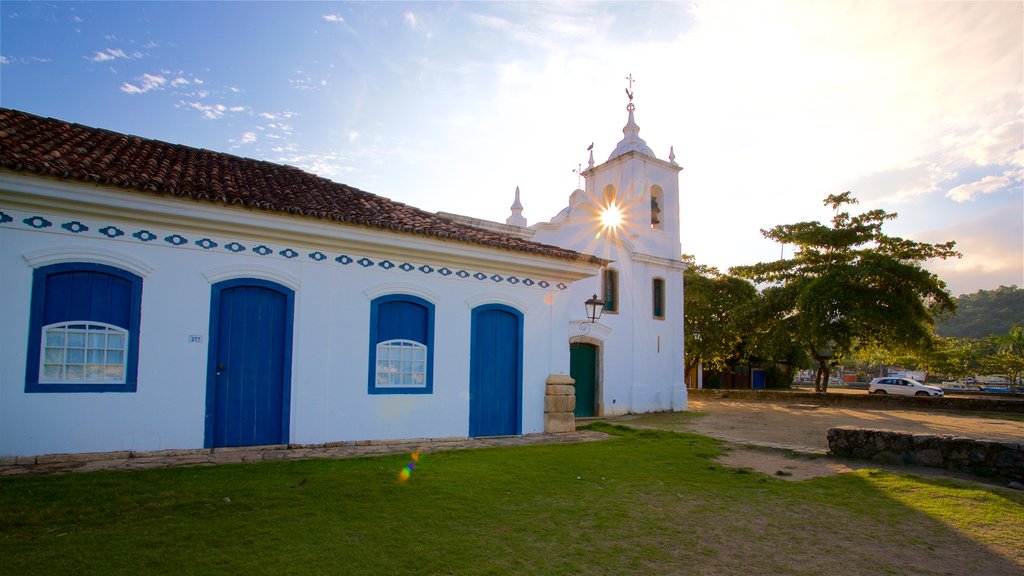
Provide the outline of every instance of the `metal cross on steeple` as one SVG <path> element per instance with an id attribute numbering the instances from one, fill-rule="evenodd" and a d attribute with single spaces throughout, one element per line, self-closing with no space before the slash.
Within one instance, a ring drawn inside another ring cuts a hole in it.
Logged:
<path id="1" fill-rule="evenodd" d="M 627 107 L 629 110 L 633 110 L 633 94 L 632 87 L 635 80 L 630 73 L 626 78 L 629 84 L 629 88 L 626 88 L 626 93 L 629 99 L 629 103 Z"/>

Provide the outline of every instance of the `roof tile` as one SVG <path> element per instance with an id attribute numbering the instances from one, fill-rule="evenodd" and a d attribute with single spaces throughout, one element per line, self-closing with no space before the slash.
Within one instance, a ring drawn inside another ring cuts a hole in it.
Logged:
<path id="1" fill-rule="evenodd" d="M 7 108 L 0 108 L 0 166 L 13 171 L 120 187 L 129 191 L 148 192 L 303 216 L 347 224 L 389 230 L 565 259 L 602 263 L 597 257 L 465 225 L 419 209 L 305 172 L 298 168 L 139 137 L 38 116 Z"/>

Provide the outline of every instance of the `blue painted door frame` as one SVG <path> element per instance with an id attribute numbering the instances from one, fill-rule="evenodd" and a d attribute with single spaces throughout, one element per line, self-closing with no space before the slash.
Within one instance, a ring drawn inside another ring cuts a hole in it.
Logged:
<path id="1" fill-rule="evenodd" d="M 244 278 L 225 281 L 213 285 L 211 302 L 204 446 L 209 447 L 283 444 L 289 441 L 291 353 L 294 312 L 294 291 L 270 281 Z"/>
<path id="2" fill-rule="evenodd" d="M 469 437 L 522 434 L 523 335 L 523 314 L 507 305 L 489 304 L 475 307 L 471 313 L 470 396 L 470 410 Z"/>

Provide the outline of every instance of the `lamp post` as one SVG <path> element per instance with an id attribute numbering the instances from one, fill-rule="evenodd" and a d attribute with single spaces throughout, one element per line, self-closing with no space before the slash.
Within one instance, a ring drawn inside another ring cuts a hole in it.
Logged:
<path id="1" fill-rule="evenodd" d="M 605 303 L 594 294 L 591 299 L 586 300 L 585 303 L 586 314 L 591 324 L 595 322 L 601 317 Z"/>

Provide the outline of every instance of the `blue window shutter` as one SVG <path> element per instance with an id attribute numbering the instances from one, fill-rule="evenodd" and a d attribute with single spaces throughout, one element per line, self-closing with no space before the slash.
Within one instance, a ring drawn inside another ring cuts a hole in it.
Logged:
<path id="1" fill-rule="evenodd" d="M 395 339 L 401 339 L 412 340 L 427 345 L 427 320 L 428 312 L 427 307 L 415 302 L 403 301 L 380 302 L 377 317 L 377 337 L 375 343 Z"/>
<path id="2" fill-rule="evenodd" d="M 93 271 L 75 271 L 49 274 L 45 279 L 44 314 L 42 325 L 78 320 L 88 320 L 116 325 L 127 330 L 131 328 L 132 281 L 117 277 L 105 272 Z"/>

